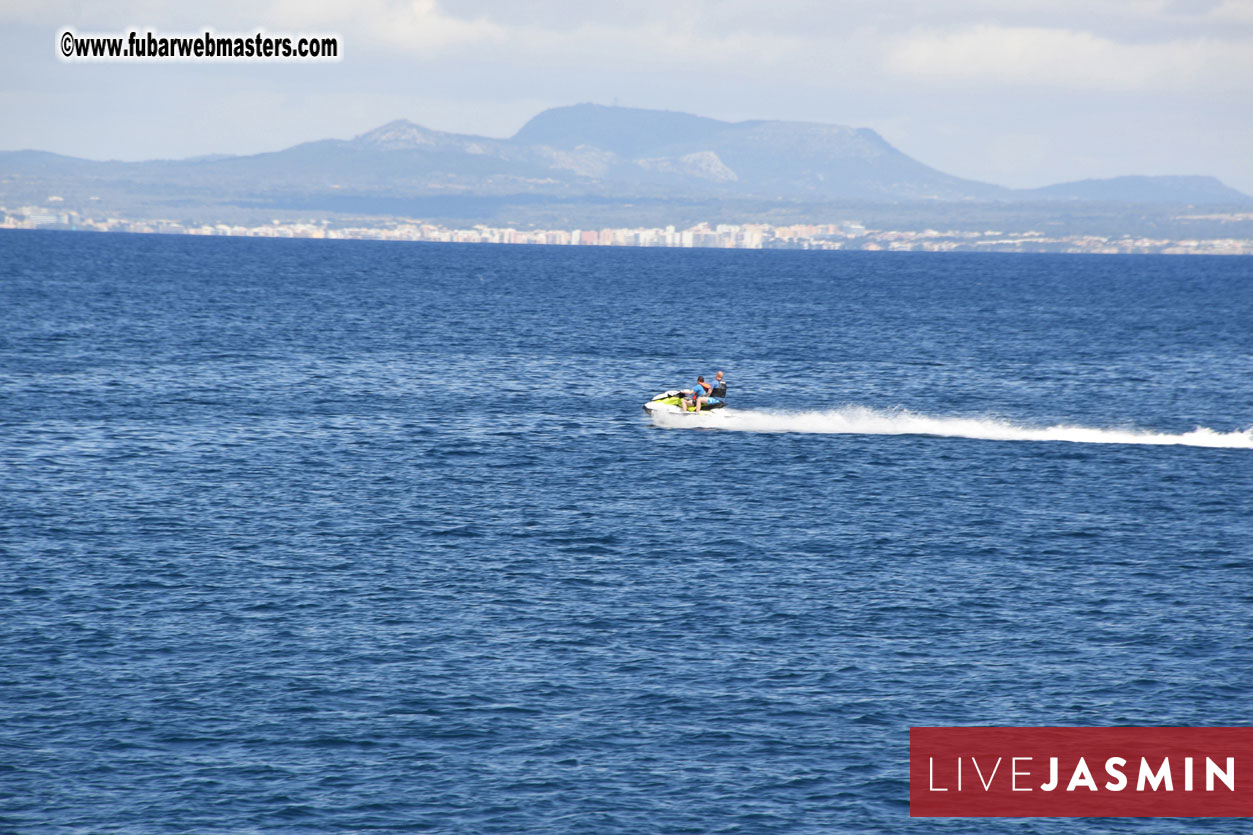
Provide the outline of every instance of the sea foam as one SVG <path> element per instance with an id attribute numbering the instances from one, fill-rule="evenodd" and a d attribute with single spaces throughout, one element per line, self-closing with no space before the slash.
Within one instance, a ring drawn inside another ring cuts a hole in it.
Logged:
<path id="1" fill-rule="evenodd" d="M 1253 427 L 1242 431 L 1221 432 L 1205 427 L 1198 427 L 1189 432 L 1176 434 L 1125 428 L 1101 428 L 1064 424 L 1036 427 L 999 418 L 934 416 L 903 410 L 885 410 L 853 405 L 825 411 L 792 412 L 728 409 L 703 416 L 653 413 L 653 424 L 667 428 L 699 428 L 748 432 L 771 433 L 892 435 L 924 435 L 1006 441 L 1059 441 L 1077 443 L 1196 446 L 1201 447 L 1253 449 Z"/>

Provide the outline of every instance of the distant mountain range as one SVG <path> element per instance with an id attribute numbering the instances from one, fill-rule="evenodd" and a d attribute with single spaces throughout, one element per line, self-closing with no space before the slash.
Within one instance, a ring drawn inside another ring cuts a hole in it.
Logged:
<path id="1" fill-rule="evenodd" d="M 683 113 L 582 104 L 543 111 L 508 140 L 441 132 L 403 120 L 392 122 L 349 140 L 317 140 L 272 153 L 139 162 L 98 162 L 33 151 L 0 152 L 0 204 L 40 203 L 53 193 L 68 207 L 138 207 L 165 215 L 230 207 L 423 216 L 448 211 L 474 214 L 476 206 L 579 203 L 647 205 L 654 212 L 670 201 L 739 203 L 760 206 L 781 202 L 809 206 L 855 202 L 877 204 L 960 203 L 1082 203 L 1248 205 L 1253 199 L 1209 176 L 1121 177 L 1018 190 L 951 176 L 898 151 L 873 130 L 818 123 L 753 120 L 733 123 Z"/>

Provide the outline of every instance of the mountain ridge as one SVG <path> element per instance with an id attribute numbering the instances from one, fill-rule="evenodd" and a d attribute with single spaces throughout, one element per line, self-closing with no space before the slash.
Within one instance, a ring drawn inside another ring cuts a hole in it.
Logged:
<path id="1" fill-rule="evenodd" d="M 0 205 L 36 204 L 54 194 L 68 207 L 139 206 L 153 212 L 192 207 L 259 207 L 380 214 L 438 214 L 442 204 L 473 214 L 476 200 L 485 207 L 593 204 L 650 207 L 648 217 L 661 217 L 667 204 L 741 206 L 744 214 L 769 206 L 818 207 L 854 203 L 882 205 L 1009 205 L 1034 203 L 1062 206 L 1097 203 L 1248 205 L 1253 199 L 1207 176 L 1120 177 L 1062 183 L 1037 189 L 1015 189 L 950 175 L 901 152 L 872 129 L 825 123 L 769 120 L 726 121 L 680 112 L 581 104 L 544 110 L 509 137 L 497 138 L 440 131 L 400 118 L 350 138 L 316 140 L 261 154 L 134 162 L 94 161 L 36 151 L 0 152 Z"/>

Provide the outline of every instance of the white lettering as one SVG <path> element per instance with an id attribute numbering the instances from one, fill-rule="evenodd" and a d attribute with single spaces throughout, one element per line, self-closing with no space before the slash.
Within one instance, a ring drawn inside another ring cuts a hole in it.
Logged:
<path id="1" fill-rule="evenodd" d="M 980 779 L 983 784 L 985 791 L 990 790 L 990 785 L 1003 758 L 999 757 L 996 762 L 988 779 L 984 780 L 981 770 L 975 757 L 971 757 L 972 762 Z"/>
<path id="2" fill-rule="evenodd" d="M 1184 787 L 1185 791 L 1193 791 L 1193 757 L 1184 757 L 1185 769 Z"/>
<path id="3" fill-rule="evenodd" d="M 929 756 L 929 791 L 948 791 L 948 789 L 944 787 L 936 787 L 934 784 L 934 758 Z M 960 757 L 958 761 L 960 762 Z"/>
<path id="4" fill-rule="evenodd" d="M 1016 769 L 1016 765 L 1020 760 L 1023 761 L 1031 762 L 1032 757 L 1014 757 L 1011 761 L 1011 791 L 1032 791 L 1031 787 L 1018 788 L 1016 779 L 1018 776 L 1030 777 L 1030 772 L 1026 771 L 1021 772 Z"/>
<path id="5" fill-rule="evenodd" d="M 1166 791 L 1173 791 L 1173 784 L 1169 762 L 1169 757 L 1164 758 L 1157 772 L 1153 772 L 1146 758 L 1142 757 L 1137 785 L 1137 791 L 1143 791 L 1147 782 L 1151 787 L 1153 791 L 1157 791 L 1159 786 L 1164 785 Z"/>
<path id="6" fill-rule="evenodd" d="M 1074 791 L 1078 786 L 1083 786 L 1092 791 L 1097 791 L 1098 788 L 1084 758 L 1080 757 L 1067 787 L 1067 791 Z"/>
<path id="7" fill-rule="evenodd" d="M 1121 791 L 1125 789 L 1128 782 L 1126 777 L 1120 768 L 1126 765 L 1126 759 L 1119 757 L 1111 757 L 1105 761 L 1105 769 L 1108 774 L 1116 779 L 1116 782 L 1105 782 L 1104 787 L 1110 791 Z"/>
<path id="8" fill-rule="evenodd" d="M 1050 757 L 1050 781 L 1040 786 L 1041 790 L 1046 791 L 1054 791 L 1058 785 L 1058 757 Z"/>
<path id="9" fill-rule="evenodd" d="M 1218 776 L 1228 790 L 1235 792 L 1235 757 L 1226 757 L 1226 770 L 1220 769 L 1216 763 L 1207 756 L 1206 761 L 1206 791 L 1214 791 L 1214 777 Z"/>

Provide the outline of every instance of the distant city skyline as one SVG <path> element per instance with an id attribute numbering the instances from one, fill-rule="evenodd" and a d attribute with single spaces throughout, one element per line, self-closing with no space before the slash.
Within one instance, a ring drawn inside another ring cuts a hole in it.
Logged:
<path id="1" fill-rule="evenodd" d="M 265 152 L 320 138 L 347 138 L 399 118 L 441 130 L 505 138 L 541 109 L 584 101 L 691 112 L 727 120 L 788 119 L 869 127 L 921 162 L 959 176 L 1016 188 L 1130 174 L 1201 174 L 1253 194 L 1253 4 L 1244 0 L 1132 0 L 1100 3 L 981 0 L 879 2 L 633 2 L 593 5 L 552 0 L 519 6 L 487 0 L 395 2 L 364 0 L 349 9 L 330 2 L 223 2 L 210 8 L 152 2 L 52 2 L 0 3 L 0 104 L 7 116 L 0 128 L 0 150 L 37 149 L 93 159 L 132 160 Z M 163 33 L 279 31 L 337 34 L 344 58 L 331 64 L 65 62 L 56 56 L 56 35 L 64 29 L 105 34 L 148 29 Z"/>
<path id="2" fill-rule="evenodd" d="M 168 219 L 127 218 L 115 214 L 93 215 L 65 209 L 55 203 L 49 206 L 0 207 L 0 229 L 42 229 L 144 234 L 178 234 L 210 236 L 478 244 L 742 249 L 839 250 L 913 252 L 1043 252 L 1081 254 L 1253 255 L 1253 238 L 1145 235 L 1136 233 L 1113 235 L 1043 233 L 1037 230 L 1010 232 L 992 230 L 871 228 L 856 220 L 822 224 L 777 224 L 763 223 L 711 224 L 703 221 L 685 228 L 672 224 L 662 227 L 520 228 L 485 224 L 451 226 L 410 218 L 381 217 L 331 220 L 310 218 L 253 225 L 218 223 L 186 224 Z M 1253 220 L 1253 212 L 1185 216 L 1176 219 L 1236 224 Z"/>

